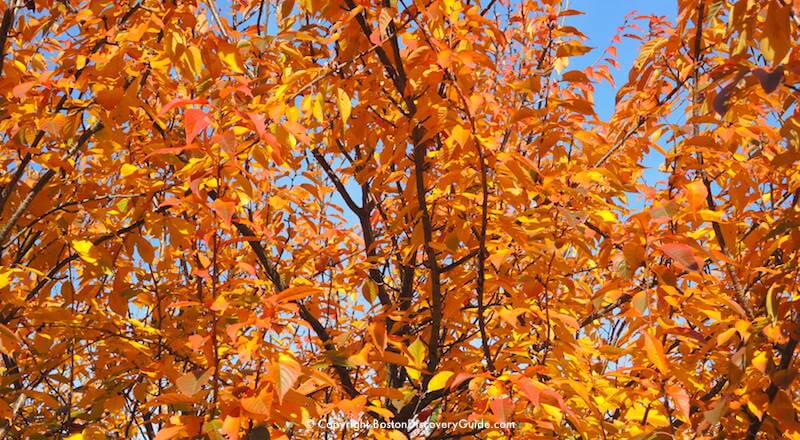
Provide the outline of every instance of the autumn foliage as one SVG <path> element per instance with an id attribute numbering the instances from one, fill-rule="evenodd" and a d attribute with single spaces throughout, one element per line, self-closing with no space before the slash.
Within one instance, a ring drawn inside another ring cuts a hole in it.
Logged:
<path id="1" fill-rule="evenodd" d="M 727 438 L 800 438 L 797 344 L 800 339 L 800 4 L 791 0 L 678 0 L 678 17 L 631 16 L 611 43 L 588 41 L 570 21 L 578 12 L 560 1 L 390 0 L 207 1 L 187 0 L 9 0 L 0 5 L 0 354 L 0 437 L 13 439 L 546 438 L 605 439 Z M 639 39 L 640 53 L 623 82 L 614 82 L 620 40 Z M 593 94 L 604 83 L 617 91 L 612 117 L 600 118 Z M 333 422 L 395 423 L 336 429 Z M 487 423 L 441 427 L 462 420 Z"/>

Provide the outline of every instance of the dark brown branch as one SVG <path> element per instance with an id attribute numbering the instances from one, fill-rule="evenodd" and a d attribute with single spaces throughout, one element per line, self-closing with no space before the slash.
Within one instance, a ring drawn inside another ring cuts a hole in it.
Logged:
<path id="1" fill-rule="evenodd" d="M 12 0 L 8 5 L 2 19 L 2 24 L 0 24 L 0 78 L 2 78 L 3 69 L 6 53 L 6 47 L 7 39 L 12 27 L 14 19 L 15 10 L 18 6 L 16 0 Z"/>
<path id="2" fill-rule="evenodd" d="M 265 249 L 256 236 L 253 230 L 245 224 L 234 221 L 234 225 L 253 250 L 268 277 L 278 291 L 282 291 L 286 289 L 286 285 L 281 278 L 277 268 L 270 260 Z M 327 330 L 322 324 L 307 308 L 304 304 L 298 301 L 292 301 L 298 306 L 301 318 L 308 323 L 316 335 L 322 342 L 324 348 L 331 352 L 336 351 L 336 346 Z M 343 387 L 349 396 L 355 397 L 359 394 L 355 388 L 348 371 L 346 367 L 334 363 L 333 367 L 339 377 Z"/>
<path id="3" fill-rule="evenodd" d="M 431 299 L 430 303 L 431 317 L 431 328 L 428 343 L 428 351 L 427 370 L 422 383 L 425 387 L 440 361 L 440 348 L 442 337 L 441 333 L 443 313 L 443 301 L 441 289 L 441 269 L 438 264 L 436 252 L 432 245 L 433 241 L 433 229 L 431 217 L 426 203 L 426 190 L 424 177 L 426 148 L 421 142 L 422 134 L 422 129 L 418 128 L 414 133 L 414 163 L 415 167 L 414 174 L 418 209 L 420 210 L 424 241 L 423 245 L 426 255 L 426 263 L 430 272 Z"/>
<path id="4" fill-rule="evenodd" d="M 448 264 L 441 267 L 441 272 L 444 273 L 448 272 L 463 264 L 467 261 L 477 256 L 480 251 L 471 251 L 466 255 Z"/>
<path id="5" fill-rule="evenodd" d="M 353 213 L 359 216 L 363 213 L 364 208 L 357 205 L 345 187 L 341 180 L 336 174 L 332 167 L 325 158 L 323 154 L 316 148 L 312 149 L 313 156 L 323 169 L 328 177 L 334 185 L 340 195 Z"/>
<path id="6" fill-rule="evenodd" d="M 32 159 L 31 153 L 26 153 L 17 168 L 10 182 L 0 190 L 0 215 L 2 215 L 6 202 L 15 189 L 26 169 Z M 139 2 L 126 11 L 121 17 L 117 25 L 122 27 L 130 18 L 134 13 L 142 8 L 142 3 Z M 57 113 L 64 109 L 72 89 L 61 97 L 53 112 Z M 89 54 L 95 54 L 108 43 L 107 38 L 103 37 L 96 42 L 89 52 Z M 30 149 L 35 150 L 43 139 L 45 134 L 45 130 L 39 130 L 35 136 Z M 77 83 L 77 81 L 89 65 L 89 63 L 75 72 L 74 79 Z M 5 53 L 5 41 L 3 41 L 3 57 Z M 2 61 L 0 61 L 0 77 L 2 70 Z M 125 88 L 127 89 L 132 82 L 127 82 Z M 145 74 L 145 76 L 149 74 L 149 69 Z M 156 128 L 160 128 L 156 123 Z"/>
<path id="7" fill-rule="evenodd" d="M 480 15 L 484 17 L 496 2 L 496 0 L 490 0 L 488 4 L 480 11 Z"/>
<path id="8" fill-rule="evenodd" d="M 477 297 L 478 307 L 477 311 L 482 350 L 487 369 L 490 371 L 495 371 L 495 365 L 490 350 L 486 328 L 485 307 L 485 283 L 486 261 L 488 254 L 486 245 L 488 221 L 488 204 L 489 194 L 487 178 L 488 171 L 486 161 L 484 149 L 477 137 L 475 123 L 470 114 L 470 121 L 472 125 L 472 132 L 476 135 L 475 141 L 480 163 L 480 181 L 482 197 L 481 208 L 481 220 L 479 238 L 479 247 L 477 267 Z M 463 95 L 461 99 L 466 99 Z"/>
<path id="9" fill-rule="evenodd" d="M 57 263 L 48 273 L 45 277 L 40 280 L 26 296 L 26 302 L 32 301 L 46 285 L 50 283 L 59 272 L 67 265 L 79 257 L 79 253 L 72 253 Z M 144 218 L 133 223 L 116 231 L 101 236 L 91 241 L 96 246 L 101 244 L 113 238 L 118 237 L 138 228 L 144 224 Z M 17 313 L 22 307 L 16 307 L 6 316 L 0 319 L 0 323 L 6 324 L 16 318 Z"/>
<path id="10" fill-rule="evenodd" d="M 416 109 L 413 99 L 405 93 L 405 87 L 407 83 L 407 78 L 402 67 L 402 62 L 399 56 L 399 47 L 397 52 L 398 57 L 397 61 L 398 65 L 393 64 L 385 50 L 380 46 L 376 46 L 375 51 L 383 66 L 399 94 L 404 97 L 409 113 L 414 114 Z M 366 12 L 362 11 L 355 16 L 366 38 L 370 38 L 373 32 L 366 18 Z M 350 10 L 355 9 L 357 4 L 352 0 L 346 0 L 346 4 Z M 391 34 L 396 39 L 396 29 Z"/>
<path id="11" fill-rule="evenodd" d="M 790 368 L 798 341 L 797 339 L 791 338 L 786 344 L 781 351 L 781 360 L 776 372 L 788 371 Z M 746 440 L 755 440 L 756 437 L 761 429 L 765 414 L 761 419 L 755 418 L 752 421 L 748 429 Z M 768 400 L 770 404 L 773 402 L 779 390 L 779 386 L 773 381 L 767 389 Z"/>
<path id="12" fill-rule="evenodd" d="M 582 328 L 587 326 L 597 319 L 601 318 L 605 316 L 610 312 L 628 302 L 632 299 L 633 296 L 629 294 L 624 294 L 612 303 L 605 306 L 593 312 L 581 321 L 580 326 Z"/>
<path id="13" fill-rule="evenodd" d="M 34 199 L 44 188 L 50 180 L 56 174 L 56 170 L 52 169 L 48 169 L 38 180 L 34 186 L 17 208 L 9 219 L 0 230 L 0 246 L 3 245 L 13 227 L 26 211 Z M 68 152 L 67 157 L 71 156 L 85 145 L 91 136 L 103 128 L 102 123 L 97 122 L 84 132 L 78 140 L 73 148 Z"/>

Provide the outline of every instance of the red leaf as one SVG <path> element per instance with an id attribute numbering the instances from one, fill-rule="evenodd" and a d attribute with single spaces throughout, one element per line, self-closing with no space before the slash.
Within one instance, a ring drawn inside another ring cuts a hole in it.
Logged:
<path id="1" fill-rule="evenodd" d="M 29 82 L 24 82 L 17 85 L 12 89 L 12 93 L 14 97 L 19 98 L 24 98 L 29 90 L 36 84 L 36 81 L 27 81 Z"/>
<path id="2" fill-rule="evenodd" d="M 728 101 L 735 89 L 735 83 L 731 83 L 721 89 L 718 95 L 714 99 L 713 103 L 713 107 L 716 113 L 720 115 L 724 115 L 727 111 L 729 107 L 728 105 Z"/>
<path id="3" fill-rule="evenodd" d="M 173 108 L 193 104 L 207 104 L 207 100 L 199 98 L 195 99 L 181 98 L 177 98 L 172 100 L 168 103 L 159 111 L 159 117 L 168 111 Z"/>
<path id="4" fill-rule="evenodd" d="M 452 380 L 450 386 L 451 391 L 455 390 L 459 385 L 465 381 L 474 377 L 474 375 L 469 373 L 460 372 L 455 375 L 455 376 Z"/>
<path id="5" fill-rule="evenodd" d="M 491 408 L 492 412 L 496 418 L 497 422 L 501 423 L 505 423 L 508 419 L 509 414 L 513 413 L 513 404 L 510 398 L 504 398 L 500 399 L 493 399 L 491 402 Z"/>
<path id="6" fill-rule="evenodd" d="M 381 43 L 382 38 L 381 34 L 380 29 L 374 29 L 372 33 L 371 33 L 369 37 L 369 41 L 378 47 Z"/>
<path id="7" fill-rule="evenodd" d="M 423 422 L 428 420 L 433 411 L 431 408 L 428 408 L 422 411 L 415 417 L 417 421 Z"/>
<path id="8" fill-rule="evenodd" d="M 667 333 L 674 334 L 686 337 L 690 337 L 696 340 L 700 343 L 705 343 L 705 338 L 702 333 L 701 333 L 696 330 L 691 329 L 687 327 L 675 327 L 665 332 Z"/>
<path id="9" fill-rule="evenodd" d="M 728 84 L 721 89 L 718 95 L 714 98 L 713 105 L 713 110 L 720 115 L 724 115 L 729 108 L 728 101 L 735 91 L 738 84 L 746 74 L 746 69 L 738 72 L 735 78 Z"/>
<path id="10" fill-rule="evenodd" d="M 190 144 L 196 136 L 207 128 L 211 122 L 207 114 L 201 110 L 195 109 L 187 109 L 184 114 L 186 138 L 186 144 Z"/>
<path id="11" fill-rule="evenodd" d="M 246 113 L 253 123 L 256 130 L 260 138 L 264 139 L 266 132 L 265 119 L 264 115 L 253 112 Z"/>
<path id="12" fill-rule="evenodd" d="M 540 402 L 540 391 L 532 382 L 529 378 L 525 377 L 521 377 L 517 383 L 523 393 L 526 397 L 534 406 L 538 406 Z"/>
<path id="13" fill-rule="evenodd" d="M 177 198 L 173 197 L 172 198 L 168 198 L 158 205 L 158 208 L 162 208 L 166 207 L 177 206 L 181 203 L 180 202 Z"/>
<path id="14" fill-rule="evenodd" d="M 762 68 L 754 69 L 752 72 L 754 76 L 758 79 L 762 87 L 766 93 L 771 93 L 777 89 L 783 79 L 784 73 L 784 67 L 782 65 L 771 72 L 768 72 Z"/>
<path id="15" fill-rule="evenodd" d="M 674 403 L 685 420 L 689 420 L 690 414 L 690 398 L 685 390 L 681 387 L 677 385 L 668 385 L 666 388 L 667 393 Z"/>
<path id="16" fill-rule="evenodd" d="M 660 246 L 662 252 L 673 260 L 681 267 L 688 270 L 699 271 L 702 266 L 702 261 L 695 255 L 695 251 L 691 246 L 681 243 L 665 243 Z"/>
<path id="17" fill-rule="evenodd" d="M 216 134 L 212 137 L 212 141 L 220 145 L 221 148 L 232 157 L 236 155 L 236 138 L 233 132 L 228 131 L 222 134 Z"/>

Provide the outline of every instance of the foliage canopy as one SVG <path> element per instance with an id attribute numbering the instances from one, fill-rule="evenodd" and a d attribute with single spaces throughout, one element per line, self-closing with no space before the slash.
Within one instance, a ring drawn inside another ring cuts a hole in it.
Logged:
<path id="1" fill-rule="evenodd" d="M 556 1 L 393 0 L 207 1 L 11 0 L 0 6 L 0 132 L 3 136 L 0 205 L 0 434 L 15 438 L 326 438 L 331 429 L 311 423 L 319 420 L 516 422 L 513 428 L 348 429 L 341 438 L 449 438 L 455 434 L 485 438 L 800 438 L 795 353 L 798 340 L 800 215 L 799 5 L 785 0 L 679 0 L 676 19 L 634 15 L 589 67 L 571 70 L 569 60 L 592 50 L 568 17 L 579 13 Z M 623 37 L 642 40 L 639 56 L 618 91 L 614 113 L 607 121 L 598 117 L 593 96 L 598 83 L 613 82 L 617 44 Z M 661 182 L 645 177 L 644 158 L 661 157 Z"/>

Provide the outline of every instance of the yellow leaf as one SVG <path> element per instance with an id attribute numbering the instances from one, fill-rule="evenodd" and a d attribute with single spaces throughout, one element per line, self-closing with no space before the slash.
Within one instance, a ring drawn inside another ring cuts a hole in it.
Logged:
<path id="1" fill-rule="evenodd" d="M 322 94 L 317 94 L 312 101 L 311 106 L 312 114 L 319 123 L 324 123 L 323 108 L 323 98 Z"/>
<path id="2" fill-rule="evenodd" d="M 558 407 L 544 403 L 542 403 L 541 406 L 542 408 L 552 421 L 554 420 L 560 425 L 563 418 L 563 413 Z"/>
<path id="3" fill-rule="evenodd" d="M 239 429 L 241 425 L 240 417 L 236 417 L 229 415 L 225 417 L 222 426 L 222 432 L 227 435 L 229 439 L 234 440 L 239 440 Z"/>
<path id="4" fill-rule="evenodd" d="M 724 213 L 721 211 L 714 211 L 706 209 L 703 209 L 698 212 L 699 217 L 704 221 L 720 223 L 723 221 L 722 214 Z"/>
<path id="5" fill-rule="evenodd" d="M 2 268 L 2 270 L 0 270 L 0 288 L 3 288 L 7 286 L 10 282 L 11 278 L 15 271 L 16 270 L 6 268 Z"/>
<path id="6" fill-rule="evenodd" d="M 188 46 L 186 54 L 186 59 L 189 67 L 192 73 L 197 76 L 201 76 L 203 67 L 202 64 L 202 55 L 198 47 L 192 46 Z"/>
<path id="7" fill-rule="evenodd" d="M 426 352 L 426 347 L 424 343 L 418 338 L 408 347 L 408 351 L 411 356 L 411 360 L 414 366 L 421 368 L 423 363 Z"/>
<path id="8" fill-rule="evenodd" d="M 470 131 L 466 129 L 459 125 L 456 125 L 451 132 L 451 136 L 460 146 L 465 146 L 468 140 L 470 135 Z"/>
<path id="9" fill-rule="evenodd" d="M 81 433 L 75 433 L 65 438 L 65 440 L 82 440 L 83 438 L 83 434 Z"/>
<path id="10" fill-rule="evenodd" d="M 379 407 L 372 405 L 366 407 L 366 410 L 367 409 L 378 414 L 382 416 L 387 420 L 391 419 L 394 415 L 394 413 L 384 408 Z"/>
<path id="11" fill-rule="evenodd" d="M 73 240 L 72 243 L 73 248 L 77 251 L 81 259 L 91 264 L 96 264 L 99 260 L 91 254 L 94 246 L 92 242 L 87 240 Z"/>
<path id="12" fill-rule="evenodd" d="M 522 308 L 516 308 L 514 309 L 504 309 L 499 312 L 499 317 L 513 328 L 516 329 L 520 326 L 519 316 L 524 314 L 526 310 Z"/>
<path id="13" fill-rule="evenodd" d="M 351 100 L 347 93 L 343 90 L 341 88 L 337 88 L 337 104 L 343 123 L 347 123 L 351 113 Z"/>
<path id="14" fill-rule="evenodd" d="M 569 63 L 569 58 L 567 57 L 558 57 L 553 64 L 553 67 L 559 75 L 560 73 L 568 67 Z"/>
<path id="15" fill-rule="evenodd" d="M 752 358 L 752 365 L 758 370 L 763 373 L 765 373 L 769 364 L 769 360 L 765 351 L 760 351 Z"/>
<path id="16" fill-rule="evenodd" d="M 371 346 L 366 344 L 365 344 L 363 348 L 357 353 L 348 357 L 347 362 L 350 365 L 354 366 L 361 367 L 369 365 L 368 360 L 368 356 L 370 352 Z"/>
<path id="17" fill-rule="evenodd" d="M 433 376 L 428 384 L 427 389 L 428 392 L 435 391 L 446 388 L 448 380 L 455 374 L 450 371 L 442 371 Z"/>
<path id="18" fill-rule="evenodd" d="M 242 66 L 235 48 L 231 48 L 219 52 L 220 58 L 226 66 L 227 66 L 233 71 L 237 73 L 244 73 Z"/>
<path id="19" fill-rule="evenodd" d="M 124 164 L 123 164 L 120 170 L 121 177 L 127 177 L 133 174 L 138 171 L 138 168 L 134 165 L 126 163 Z"/>
<path id="20" fill-rule="evenodd" d="M 420 370 L 410 367 L 405 367 L 405 369 L 409 377 L 410 377 L 414 380 L 418 380 L 420 378 L 421 374 Z"/>
<path id="21" fill-rule="evenodd" d="M 600 217 L 603 221 L 613 223 L 617 222 L 617 218 L 615 214 L 612 212 L 608 210 L 597 210 L 599 211 L 595 211 L 595 214 Z"/>

